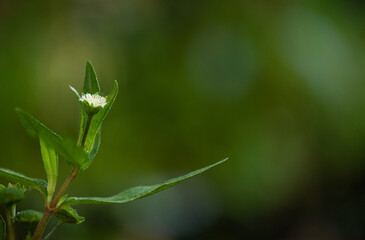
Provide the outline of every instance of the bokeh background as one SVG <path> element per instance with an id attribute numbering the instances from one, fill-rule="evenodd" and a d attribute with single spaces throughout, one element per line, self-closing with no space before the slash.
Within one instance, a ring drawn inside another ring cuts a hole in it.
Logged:
<path id="1" fill-rule="evenodd" d="M 121 239 L 125 240 L 248 239 L 365 239 L 365 193 L 365 93 L 365 5 L 363 1 L 318 0 L 314 1 L 287 1 L 190 0 L 180 1 L 156 0 L 110 0 L 22 1 L 0 0 L 0 89 L 1 115 L 0 134 L 1 167 L 12 169 L 34 177 L 45 178 L 37 140 L 27 136 L 13 109 L 19 105 L 61 135 L 76 138 L 78 131 L 79 105 L 68 84 L 81 91 L 86 60 L 91 60 L 96 68 L 103 93 L 108 94 L 115 78 L 120 84 L 119 95 L 103 126 L 101 148 L 91 167 L 77 178 L 69 190 L 69 195 L 86 196 L 109 196 L 131 186 L 156 183 L 229 157 L 229 162 L 157 195 L 123 205 L 77 207 L 79 214 L 86 217 L 86 222 L 80 225 L 67 225 L 57 232 L 54 239 Z M 42 211 L 41 197 L 35 192 L 19 205 L 20 210 L 30 208 Z M 65 178 L 70 170 L 67 164 L 60 160 L 60 179 Z M 1 183 L 6 184 L 8 180 L 1 178 Z"/>

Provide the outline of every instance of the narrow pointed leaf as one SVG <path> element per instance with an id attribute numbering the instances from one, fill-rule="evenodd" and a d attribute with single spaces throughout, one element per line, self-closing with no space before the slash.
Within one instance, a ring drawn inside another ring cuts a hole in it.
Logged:
<path id="1" fill-rule="evenodd" d="M 81 146 L 83 138 L 84 135 L 87 122 L 88 115 L 87 115 L 84 104 L 81 102 L 80 101 L 81 107 L 81 112 L 80 127 L 78 140 L 77 144 L 80 146 Z"/>
<path id="2" fill-rule="evenodd" d="M 4 240 L 5 239 L 6 231 L 6 225 L 5 221 L 1 215 L 0 216 L 0 240 Z"/>
<path id="3" fill-rule="evenodd" d="M 12 171 L 12 170 L 0 168 L 0 175 L 8 178 L 9 179 L 10 179 L 23 184 L 39 191 L 43 196 L 47 196 L 47 183 L 43 180 L 35 178 L 31 178 L 19 173 Z"/>
<path id="4" fill-rule="evenodd" d="M 96 155 L 100 146 L 101 142 L 101 129 L 98 130 L 100 131 L 98 131 L 92 147 L 90 153 L 90 159 L 92 160 Z"/>
<path id="5" fill-rule="evenodd" d="M 85 218 L 81 216 L 79 216 L 75 209 L 74 209 L 69 206 L 65 206 L 55 212 L 55 216 L 63 223 L 79 224 L 85 221 Z"/>
<path id="6" fill-rule="evenodd" d="M 78 98 L 79 100 L 81 96 L 80 95 L 76 89 L 69 85 L 69 88 L 75 93 Z"/>
<path id="7" fill-rule="evenodd" d="M 109 197 L 70 197 L 62 204 L 64 205 L 87 204 L 115 204 L 124 203 L 143 198 L 156 193 L 162 191 L 175 185 L 192 177 L 201 173 L 226 161 L 227 159 L 223 160 L 211 165 L 194 171 L 182 176 L 168 180 L 162 183 L 149 186 L 139 186 L 128 189 L 116 195 Z"/>
<path id="8" fill-rule="evenodd" d="M 56 208 L 57 208 L 62 205 L 63 202 L 67 199 L 68 195 L 69 194 L 66 194 L 62 196 L 59 200 L 56 206 Z"/>
<path id="9" fill-rule="evenodd" d="M 50 202 L 52 196 L 54 193 L 56 186 L 58 174 L 58 157 L 54 149 L 48 146 L 45 142 L 41 136 L 40 138 L 40 142 L 42 158 L 43 160 L 44 166 L 47 176 L 48 187 L 47 188 L 48 195 L 48 199 Z"/>
<path id="10" fill-rule="evenodd" d="M 104 108 L 101 109 L 97 114 L 93 116 L 85 143 L 85 147 L 86 151 L 92 155 L 92 157 L 91 158 L 95 156 L 98 148 L 94 148 L 99 145 L 98 144 L 94 145 L 95 141 L 97 144 L 98 140 L 97 138 L 101 127 L 101 125 L 107 114 L 111 108 L 114 102 L 118 92 L 118 85 L 117 81 L 114 81 L 114 86 L 111 93 L 107 98 L 107 103 Z M 91 153 L 93 149 L 93 153 L 91 154 Z"/>
<path id="11" fill-rule="evenodd" d="M 69 164 L 73 166 L 77 166 L 83 169 L 87 168 L 90 164 L 91 161 L 88 153 L 83 149 L 76 145 L 76 143 L 71 139 L 64 139 L 62 143 L 59 145 L 55 147 L 56 151 L 64 158 L 66 159 Z"/>
<path id="12" fill-rule="evenodd" d="M 100 91 L 99 83 L 97 77 L 96 73 L 92 64 L 90 63 L 92 62 L 87 61 L 86 65 L 86 69 L 84 82 L 83 89 L 83 93 L 88 93 L 92 94 L 99 93 Z"/>
<path id="13" fill-rule="evenodd" d="M 76 145 L 77 144 L 68 139 L 64 139 L 52 131 L 29 114 L 18 108 L 16 110 L 22 123 L 24 127 L 27 131 L 30 136 L 42 138 L 45 143 L 52 148 L 68 162 L 68 164 L 82 168 L 89 165 L 90 161 L 89 155 L 81 148 Z"/>

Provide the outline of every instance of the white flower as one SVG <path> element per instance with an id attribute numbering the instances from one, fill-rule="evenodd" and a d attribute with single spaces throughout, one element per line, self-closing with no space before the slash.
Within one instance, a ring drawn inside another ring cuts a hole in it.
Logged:
<path id="1" fill-rule="evenodd" d="M 107 103 L 106 98 L 98 95 L 96 94 L 91 94 L 87 93 L 89 94 L 83 94 L 79 100 L 79 101 L 84 102 L 85 100 L 88 104 L 90 106 L 94 108 L 101 107 L 103 108 Z"/>

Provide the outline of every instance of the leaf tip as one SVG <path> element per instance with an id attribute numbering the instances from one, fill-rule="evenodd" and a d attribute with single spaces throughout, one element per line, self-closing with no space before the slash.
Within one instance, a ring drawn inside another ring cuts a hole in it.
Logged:
<path id="1" fill-rule="evenodd" d="M 86 66 L 87 65 L 93 66 L 90 60 L 87 60 L 86 62 Z"/>
<path id="2" fill-rule="evenodd" d="M 221 164 L 227 161 L 229 158 L 228 157 L 224 159 L 219 161 L 218 162 L 213 165 L 215 166 Z"/>
<path id="3" fill-rule="evenodd" d="M 86 63 L 85 77 L 84 81 L 83 92 L 86 93 L 92 93 L 90 94 L 100 93 L 100 88 L 96 72 L 92 63 L 88 60 Z"/>
<path id="4" fill-rule="evenodd" d="M 16 107 L 15 110 L 18 115 L 19 118 L 22 122 L 23 120 L 22 119 L 27 115 L 25 111 L 19 107 Z"/>
<path id="5" fill-rule="evenodd" d="M 114 80 L 114 84 L 112 92 L 113 91 L 117 92 L 115 93 L 117 94 L 119 90 L 119 85 L 117 81 L 118 80 Z"/>
<path id="6" fill-rule="evenodd" d="M 87 60 L 86 63 L 86 69 L 88 70 L 89 69 L 94 73 L 95 73 L 95 69 L 93 65 L 90 60 Z"/>
<path id="7" fill-rule="evenodd" d="M 79 99 L 80 97 L 80 95 L 77 90 L 70 85 L 69 86 L 69 87 L 71 90 L 72 91 L 76 94 Z"/>

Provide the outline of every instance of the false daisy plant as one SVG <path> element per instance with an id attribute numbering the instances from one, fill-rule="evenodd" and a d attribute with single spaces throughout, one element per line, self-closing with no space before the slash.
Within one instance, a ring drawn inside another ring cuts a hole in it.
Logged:
<path id="1" fill-rule="evenodd" d="M 73 197 L 66 194 L 67 189 L 79 172 L 87 169 L 98 152 L 101 140 L 101 126 L 103 121 L 113 104 L 118 92 L 118 82 L 114 81 L 114 86 L 110 94 L 106 96 L 100 95 L 99 83 L 94 68 L 91 63 L 87 62 L 82 94 L 70 86 L 77 96 L 81 106 L 81 118 L 79 136 L 77 141 L 62 137 L 48 128 L 35 118 L 21 109 L 16 109 L 21 122 L 29 135 L 39 140 L 42 158 L 47 177 L 47 181 L 35 178 L 28 177 L 22 174 L 8 169 L 0 168 L 0 174 L 13 182 L 6 187 L 0 184 L 0 203 L 3 207 L 5 219 L 0 215 L 0 239 L 15 240 L 14 223 L 24 224 L 28 230 L 28 234 L 23 238 L 37 240 L 42 239 L 46 227 L 52 214 L 58 219 L 58 223 L 43 239 L 49 239 L 56 230 L 64 224 L 79 224 L 85 221 L 84 217 L 79 216 L 72 206 L 82 204 L 120 204 L 140 199 L 164 190 L 205 171 L 227 160 L 225 159 L 211 165 L 194 171 L 182 176 L 168 180 L 162 183 L 146 186 L 139 186 L 130 188 L 110 197 Z M 37 191 L 44 197 L 44 213 L 32 210 L 24 210 L 17 213 L 16 204 L 27 196 L 28 192 L 33 189 Z M 59 157 L 67 162 L 71 169 L 69 175 L 64 181 L 60 188 L 56 189 L 58 178 L 58 161 Z"/>

